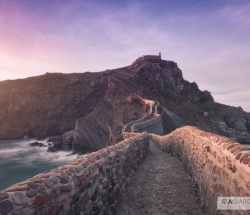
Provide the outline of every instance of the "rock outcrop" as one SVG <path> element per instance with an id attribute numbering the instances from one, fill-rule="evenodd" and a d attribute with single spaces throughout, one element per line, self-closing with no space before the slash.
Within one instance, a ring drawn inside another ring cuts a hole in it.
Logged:
<path id="1" fill-rule="evenodd" d="M 122 127 L 127 123 L 147 115 L 148 107 L 140 97 L 160 102 L 159 110 L 163 121 L 163 132 L 168 133 L 183 125 L 192 125 L 208 131 L 224 135 L 235 139 L 242 143 L 250 143 L 250 114 L 241 109 L 216 103 L 208 91 L 201 91 L 196 84 L 184 80 L 182 73 L 175 62 L 162 60 L 158 57 L 147 56 L 138 59 L 130 66 L 112 70 L 96 73 L 87 72 L 82 74 L 47 74 L 22 80 L 4 81 L 0 82 L 0 139 L 30 137 L 36 137 L 59 136 L 58 141 L 54 142 L 50 148 L 51 151 L 60 150 L 67 150 L 71 147 L 76 151 L 84 152 L 96 150 L 118 142 L 122 139 Z"/>
<path id="2" fill-rule="evenodd" d="M 105 75 L 98 73 L 96 74 L 88 73 L 82 74 L 47 74 L 40 76 L 25 79 L 21 80 L 5 81 L 0 82 L 0 123 L 0 139 L 30 137 L 43 137 L 57 135 L 74 128 L 76 120 L 86 115 L 91 112 L 94 106 L 96 106 L 104 95 L 105 90 Z M 91 81 L 95 80 L 96 78 L 95 86 L 91 85 Z"/>
<path id="3" fill-rule="evenodd" d="M 38 142 L 34 142 L 30 143 L 30 146 L 35 147 L 46 147 L 46 145 L 42 143 Z"/>

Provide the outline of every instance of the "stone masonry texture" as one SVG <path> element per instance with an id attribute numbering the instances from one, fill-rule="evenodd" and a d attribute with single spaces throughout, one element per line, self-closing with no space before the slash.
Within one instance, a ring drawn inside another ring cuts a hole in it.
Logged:
<path id="1" fill-rule="evenodd" d="M 250 149 L 238 143 L 231 139 L 211 133 L 203 131 L 197 128 L 189 126 L 186 126 L 178 129 L 166 136 L 162 136 L 152 135 L 152 138 L 155 143 L 159 144 L 162 149 L 163 150 L 173 154 L 180 158 L 191 174 L 199 192 L 201 203 L 209 214 L 226 214 L 224 215 L 233 214 L 249 214 L 249 211 L 245 210 L 237 211 L 221 211 L 217 210 L 217 197 L 233 196 L 236 197 L 250 197 Z"/>
<path id="2" fill-rule="evenodd" d="M 15 214 L 21 215 L 38 214 L 74 214 L 78 215 L 97 214 L 113 214 L 121 193 L 125 188 L 131 177 L 130 175 L 136 170 L 147 154 L 149 147 L 149 136 L 146 132 L 112 146 L 106 148 L 86 155 L 79 156 L 77 159 L 50 171 L 42 173 L 23 182 L 14 185 L 0 192 L 0 215 Z"/>

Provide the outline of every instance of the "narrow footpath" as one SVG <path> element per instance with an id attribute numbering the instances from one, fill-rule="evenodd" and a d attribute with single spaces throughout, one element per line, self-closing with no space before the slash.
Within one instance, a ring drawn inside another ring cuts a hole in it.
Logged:
<path id="1" fill-rule="evenodd" d="M 118 206 L 116 215 L 201 215 L 205 214 L 201 209 L 198 203 L 194 188 L 191 184 L 191 178 L 181 162 L 175 157 L 161 150 L 157 145 L 150 141 L 150 151 L 143 162 L 140 166 L 127 188 L 122 201 Z"/>

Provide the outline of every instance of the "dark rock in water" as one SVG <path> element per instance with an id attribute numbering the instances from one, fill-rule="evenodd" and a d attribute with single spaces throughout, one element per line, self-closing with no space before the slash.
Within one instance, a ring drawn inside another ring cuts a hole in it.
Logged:
<path id="1" fill-rule="evenodd" d="M 52 136 L 54 137 L 50 137 L 47 141 L 48 143 L 52 143 L 61 142 L 61 136 Z"/>
<path id="2" fill-rule="evenodd" d="M 62 146 L 63 150 L 71 150 L 72 148 L 73 141 L 73 137 L 74 131 L 72 130 L 65 132 L 62 136 L 63 148 Z"/>
<path id="3" fill-rule="evenodd" d="M 49 138 L 47 142 L 48 142 L 49 146 L 48 148 L 48 152 L 52 152 L 61 151 L 59 150 L 67 151 L 72 150 L 73 136 L 73 130 L 71 130 L 66 132 L 61 136 L 56 136 Z"/>
<path id="4" fill-rule="evenodd" d="M 37 137 L 36 139 L 39 141 L 43 141 L 47 138 L 43 137 Z"/>
<path id="5" fill-rule="evenodd" d="M 49 143 L 49 146 L 47 151 L 50 152 L 55 152 L 61 149 L 62 147 L 62 140 L 61 136 L 56 136 L 49 138 L 47 142 Z"/>
<path id="6" fill-rule="evenodd" d="M 54 152 L 58 151 L 58 148 L 56 146 L 55 147 L 53 143 L 52 145 L 48 147 L 47 152 Z"/>
<path id="7" fill-rule="evenodd" d="M 42 143 L 38 142 L 34 142 L 30 143 L 30 146 L 35 147 L 46 147 L 46 145 Z"/>

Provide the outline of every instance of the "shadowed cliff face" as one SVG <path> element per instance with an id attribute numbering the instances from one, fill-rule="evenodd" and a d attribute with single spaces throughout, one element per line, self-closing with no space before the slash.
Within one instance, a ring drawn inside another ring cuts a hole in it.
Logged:
<path id="1" fill-rule="evenodd" d="M 57 134 L 61 134 L 65 131 L 73 128 L 77 119 L 86 115 L 96 106 L 104 95 L 105 83 L 105 78 L 103 74 L 96 74 L 87 73 L 83 74 L 73 74 L 69 75 L 57 74 L 48 74 L 41 76 L 20 80 L 0 82 L 0 121 L 0 139 L 11 138 L 19 138 L 28 135 L 28 136 L 43 137 Z M 92 87 L 92 82 L 96 84 Z"/>
<path id="2" fill-rule="evenodd" d="M 121 129 L 127 122 L 140 118 L 147 113 L 148 108 L 141 98 L 160 101 L 160 110 L 163 120 L 165 134 L 182 125 L 194 125 L 203 129 L 235 138 L 244 143 L 250 143 L 250 115 L 241 109 L 216 103 L 208 91 L 200 91 L 196 83 L 191 83 L 183 79 L 182 73 L 175 62 L 149 58 L 138 60 L 130 66 L 118 69 L 97 73 L 69 74 L 50 74 L 19 80 L 0 82 L 0 139 L 15 138 L 21 138 L 25 136 L 42 137 L 57 135 L 62 135 L 62 140 L 57 148 L 64 149 L 65 139 L 72 139 L 74 150 L 83 151 L 95 150 L 117 142 L 121 139 Z"/>

